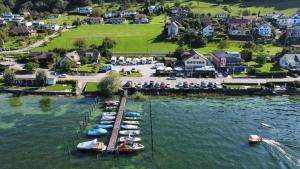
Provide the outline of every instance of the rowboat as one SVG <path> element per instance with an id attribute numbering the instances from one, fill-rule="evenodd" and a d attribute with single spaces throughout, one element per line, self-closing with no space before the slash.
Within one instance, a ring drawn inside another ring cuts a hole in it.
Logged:
<path id="1" fill-rule="evenodd" d="M 140 113 L 134 112 L 126 112 L 125 115 L 127 117 L 140 117 Z"/>
<path id="2" fill-rule="evenodd" d="M 121 125 L 121 128 L 125 129 L 134 130 L 132 129 L 137 129 L 140 128 L 136 125 Z"/>
<path id="3" fill-rule="evenodd" d="M 132 153 L 140 151 L 145 148 L 144 147 L 142 144 L 138 143 L 129 144 L 121 143 L 118 147 L 118 151 L 121 153 Z"/>
<path id="4" fill-rule="evenodd" d="M 103 114 L 101 115 L 106 116 L 114 116 L 118 113 L 114 112 L 103 112 Z"/>
<path id="5" fill-rule="evenodd" d="M 116 121 L 100 121 L 100 124 L 112 124 Z"/>
<path id="6" fill-rule="evenodd" d="M 133 135 L 131 136 L 139 135 L 140 134 L 140 130 L 121 130 L 119 133 L 122 135 Z"/>
<path id="7" fill-rule="evenodd" d="M 139 125 L 140 124 L 139 121 L 123 121 L 124 124 Z"/>
<path id="8" fill-rule="evenodd" d="M 126 136 L 124 137 L 120 137 L 118 140 L 118 142 L 128 142 L 128 140 L 132 140 L 134 142 L 140 142 L 142 139 L 139 137 Z"/>
<path id="9" fill-rule="evenodd" d="M 100 128 L 105 129 L 113 128 L 113 125 L 109 124 L 98 124 L 97 123 L 96 128 Z"/>
<path id="10" fill-rule="evenodd" d="M 90 129 L 87 134 L 89 136 L 98 136 L 108 134 L 108 131 L 105 129 L 100 128 L 96 128 L 94 129 Z"/>
<path id="11" fill-rule="evenodd" d="M 106 120 L 111 121 L 115 119 L 117 117 L 113 116 L 102 116 L 101 121 L 105 121 Z"/>
<path id="12" fill-rule="evenodd" d="M 250 135 L 248 139 L 249 144 L 254 144 L 262 142 L 263 140 L 260 136 L 256 135 Z"/>
<path id="13" fill-rule="evenodd" d="M 126 120 L 140 120 L 142 118 L 138 117 L 125 117 Z"/>
<path id="14" fill-rule="evenodd" d="M 98 142 L 98 140 L 96 139 L 93 140 L 84 142 L 82 142 L 77 145 L 77 149 L 80 151 L 94 151 L 98 152 L 105 151 L 107 146 L 103 143 L 102 142 Z"/>

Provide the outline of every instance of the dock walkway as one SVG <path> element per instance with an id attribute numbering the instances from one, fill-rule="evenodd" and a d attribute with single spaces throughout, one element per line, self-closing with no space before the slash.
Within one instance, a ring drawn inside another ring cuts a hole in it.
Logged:
<path id="1" fill-rule="evenodd" d="M 117 142 L 118 137 L 122 120 L 124 112 L 125 112 L 127 97 L 127 90 L 125 90 L 120 102 L 118 110 L 116 119 L 114 125 L 112 133 L 110 138 L 109 143 L 107 147 L 107 152 L 114 152 L 116 148 Z"/>

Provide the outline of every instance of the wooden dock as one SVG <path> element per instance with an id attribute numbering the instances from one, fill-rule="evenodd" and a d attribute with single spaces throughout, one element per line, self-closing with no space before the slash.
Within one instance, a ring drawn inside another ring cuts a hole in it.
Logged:
<path id="1" fill-rule="evenodd" d="M 113 152 L 117 149 L 116 148 L 118 141 L 118 137 L 122 120 L 124 112 L 125 112 L 127 97 L 127 90 L 124 90 L 124 93 L 122 97 L 119 105 L 116 119 L 114 125 L 112 133 L 110 138 L 109 143 L 107 147 L 107 152 Z"/>

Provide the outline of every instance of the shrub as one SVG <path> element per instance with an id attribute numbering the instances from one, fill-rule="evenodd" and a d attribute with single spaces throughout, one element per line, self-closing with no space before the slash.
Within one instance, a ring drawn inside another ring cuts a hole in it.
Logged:
<path id="1" fill-rule="evenodd" d="M 114 94 L 118 92 L 121 86 L 121 82 L 119 76 L 118 78 L 118 74 L 115 74 L 111 73 L 100 81 L 98 85 L 98 88 L 101 94 L 105 97 L 112 97 Z"/>
<path id="2" fill-rule="evenodd" d="M 16 76 L 14 71 L 10 69 L 6 69 L 4 72 L 3 77 L 4 83 L 10 86 L 12 86 L 16 80 Z"/>
<path id="3" fill-rule="evenodd" d="M 135 92 L 134 94 L 130 96 L 131 99 L 139 101 L 145 101 L 148 97 L 143 94 L 140 92 Z"/>

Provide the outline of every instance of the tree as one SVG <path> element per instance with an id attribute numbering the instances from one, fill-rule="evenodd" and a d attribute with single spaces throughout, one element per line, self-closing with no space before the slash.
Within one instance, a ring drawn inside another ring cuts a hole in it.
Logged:
<path id="1" fill-rule="evenodd" d="M 241 57 L 246 61 L 251 61 L 252 59 L 252 51 L 249 49 L 245 49 L 241 51 Z"/>
<path id="2" fill-rule="evenodd" d="M 63 63 L 63 65 L 61 67 L 63 71 L 68 72 L 72 69 L 70 68 L 72 68 L 76 67 L 76 63 L 73 61 L 69 60 L 65 60 Z"/>
<path id="3" fill-rule="evenodd" d="M 109 49 L 113 48 L 116 44 L 116 42 L 108 37 L 105 37 L 102 43 L 102 48 L 105 49 Z"/>
<path id="4" fill-rule="evenodd" d="M 227 46 L 229 46 L 227 41 L 223 41 L 223 40 L 219 42 L 218 47 L 220 49 L 224 49 L 229 47 Z"/>
<path id="5" fill-rule="evenodd" d="M 256 57 L 256 62 L 261 65 L 265 64 L 267 62 L 267 58 L 265 56 L 261 55 L 260 55 Z"/>
<path id="6" fill-rule="evenodd" d="M 88 63 L 89 59 L 87 56 L 82 57 L 80 59 L 80 63 L 84 65 Z"/>
<path id="7" fill-rule="evenodd" d="M 38 70 L 36 73 L 36 80 L 39 85 L 45 86 L 46 85 L 48 80 L 48 76 L 45 70 Z"/>
<path id="8" fill-rule="evenodd" d="M 76 46 L 80 51 L 81 49 L 86 47 L 86 41 L 83 39 L 79 38 L 75 40 L 74 44 L 75 48 Z"/>
<path id="9" fill-rule="evenodd" d="M 27 72 L 31 72 L 31 73 L 35 71 L 38 67 L 39 65 L 37 63 L 31 62 L 27 62 L 29 63 L 25 64 L 24 68 Z"/>
<path id="10" fill-rule="evenodd" d="M 92 14 L 92 16 L 96 17 L 100 17 L 102 14 L 102 13 L 101 9 L 93 9 Z"/>
<path id="11" fill-rule="evenodd" d="M 121 86 L 121 82 L 119 76 L 118 78 L 118 74 L 110 73 L 110 74 L 101 80 L 98 85 L 99 92 L 105 97 L 111 97 L 116 93 L 118 92 Z"/>
<path id="12" fill-rule="evenodd" d="M 14 71 L 10 69 L 6 69 L 4 72 L 3 77 L 4 83 L 10 86 L 12 86 L 16 80 L 16 76 Z"/>
<path id="13" fill-rule="evenodd" d="M 113 55 L 112 52 L 107 49 L 104 49 L 101 53 L 101 55 L 105 58 L 110 59 L 112 56 Z"/>

